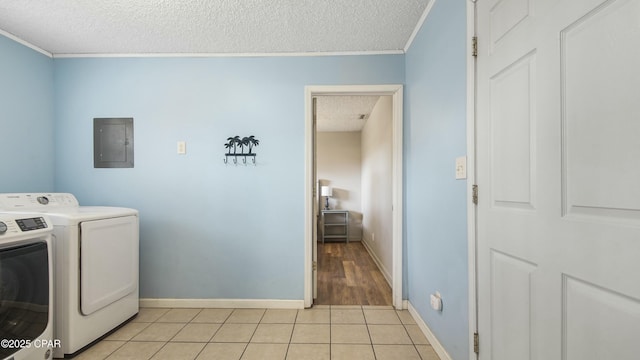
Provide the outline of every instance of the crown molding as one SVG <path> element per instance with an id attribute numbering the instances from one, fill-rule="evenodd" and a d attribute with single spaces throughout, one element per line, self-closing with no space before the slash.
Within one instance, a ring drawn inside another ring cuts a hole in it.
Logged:
<path id="1" fill-rule="evenodd" d="M 43 49 L 24 40 L 12 34 L 1 29 L 0 30 L 0 35 L 2 35 L 20 44 L 25 46 L 46 56 L 50 58 L 53 58 L 53 54 Z"/>

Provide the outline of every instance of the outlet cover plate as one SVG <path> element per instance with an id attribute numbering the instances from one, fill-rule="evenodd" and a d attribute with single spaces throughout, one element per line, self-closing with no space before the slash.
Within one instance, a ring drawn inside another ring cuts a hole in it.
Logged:
<path id="1" fill-rule="evenodd" d="M 467 172 L 466 170 L 467 166 L 466 156 L 462 156 L 464 157 L 460 157 L 456 158 L 455 165 L 456 166 L 455 171 L 456 179 L 466 179 L 467 177 Z"/>

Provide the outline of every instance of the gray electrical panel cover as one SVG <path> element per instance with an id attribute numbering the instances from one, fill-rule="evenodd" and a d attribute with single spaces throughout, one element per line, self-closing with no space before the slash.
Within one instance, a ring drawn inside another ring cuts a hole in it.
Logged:
<path id="1" fill-rule="evenodd" d="M 134 147 L 133 124 L 133 118 L 94 118 L 94 168 L 134 168 Z"/>

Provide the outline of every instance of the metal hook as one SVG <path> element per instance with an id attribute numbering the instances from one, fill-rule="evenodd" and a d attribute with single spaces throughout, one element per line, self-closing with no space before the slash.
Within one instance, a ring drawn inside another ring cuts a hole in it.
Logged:
<path id="1" fill-rule="evenodd" d="M 233 161 L 236 166 L 237 164 L 237 157 L 234 157 Z"/>
<path id="2" fill-rule="evenodd" d="M 223 161 L 224 161 L 224 162 L 226 165 L 228 161 L 228 157 L 225 157 Z"/>
<path id="3" fill-rule="evenodd" d="M 255 155 L 253 158 L 252 156 L 252 161 L 255 167 L 256 165 L 257 167 Z"/>
<path id="4" fill-rule="evenodd" d="M 244 165 L 246 165 L 247 161 L 246 160 L 246 155 L 245 157 L 244 155 L 243 160 Z"/>

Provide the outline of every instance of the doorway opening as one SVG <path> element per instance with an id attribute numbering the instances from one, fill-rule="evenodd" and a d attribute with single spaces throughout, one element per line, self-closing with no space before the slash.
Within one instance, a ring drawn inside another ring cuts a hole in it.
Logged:
<path id="1" fill-rule="evenodd" d="M 349 95 L 345 96 L 314 96 L 316 103 L 315 166 L 317 198 L 318 222 L 317 243 L 317 295 L 314 301 L 315 305 L 391 305 L 392 227 L 391 193 L 392 171 L 392 96 Z"/>
<path id="2" fill-rule="evenodd" d="M 381 277 L 382 282 L 388 281 L 391 286 L 391 304 L 398 309 L 404 308 L 402 296 L 402 157 L 402 85 L 364 85 L 362 86 L 306 86 L 305 91 L 305 200 L 305 307 L 311 307 L 318 293 L 318 239 L 325 254 L 327 250 L 335 244 L 333 252 L 339 251 L 345 253 L 338 255 L 357 256 L 359 251 L 364 250 L 361 242 L 347 240 L 359 238 L 360 232 L 373 244 L 371 237 L 376 236 L 367 227 L 361 232 L 358 228 L 359 223 L 357 215 L 362 214 L 355 210 L 355 221 L 349 221 L 349 226 L 340 230 L 345 232 L 344 244 L 326 243 L 327 247 L 323 247 L 319 229 L 319 219 L 327 200 L 326 196 L 321 198 L 323 185 L 333 191 L 332 181 L 338 196 L 332 196 L 329 207 L 331 211 L 343 212 L 347 206 L 338 202 L 350 199 L 348 195 L 335 179 L 324 179 L 316 174 L 316 146 L 318 142 L 316 130 L 316 109 L 318 97 L 386 97 L 391 114 L 390 129 L 389 192 L 389 211 L 390 215 L 387 237 L 390 241 L 387 263 L 387 280 Z M 362 184 L 367 188 L 371 184 Z"/>

